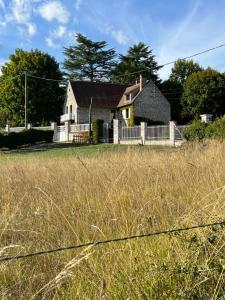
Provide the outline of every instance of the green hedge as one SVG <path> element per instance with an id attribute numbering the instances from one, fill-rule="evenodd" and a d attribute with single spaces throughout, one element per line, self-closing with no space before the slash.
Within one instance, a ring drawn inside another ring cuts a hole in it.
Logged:
<path id="1" fill-rule="evenodd" d="M 186 127 L 183 133 L 184 137 L 189 141 L 197 140 L 200 141 L 205 138 L 205 131 L 207 124 L 202 122 L 200 121 L 202 120 L 195 120 L 197 121 L 193 121 L 187 128 Z"/>
<path id="2" fill-rule="evenodd" d="M 225 116 L 221 118 L 220 118 L 209 124 L 202 123 L 200 120 L 194 121 L 184 130 L 184 135 L 186 139 L 190 141 L 197 140 L 199 141 L 204 139 L 205 138 L 224 139 L 225 139 Z"/>
<path id="3" fill-rule="evenodd" d="M 216 120 L 212 123 L 207 126 L 205 131 L 205 135 L 207 138 L 224 139 L 225 139 L 225 116 Z"/>
<path id="4" fill-rule="evenodd" d="M 93 143 L 96 144 L 100 142 L 102 137 L 103 137 L 103 125 L 104 121 L 99 119 L 93 119 L 92 124 L 92 131 Z"/>
<path id="5" fill-rule="evenodd" d="M 14 149 L 22 146 L 35 144 L 39 142 L 52 142 L 53 140 L 53 136 L 54 132 L 50 130 L 46 131 L 40 130 L 31 129 L 29 130 L 24 130 L 20 132 L 16 133 L 17 132 L 8 132 L 10 133 L 4 132 L 0 132 L 0 148 L 5 148 Z"/>

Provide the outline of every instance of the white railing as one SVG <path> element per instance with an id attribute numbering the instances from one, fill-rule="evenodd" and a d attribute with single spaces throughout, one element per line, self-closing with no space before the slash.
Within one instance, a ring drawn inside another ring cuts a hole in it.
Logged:
<path id="1" fill-rule="evenodd" d="M 170 126 L 148 126 L 146 132 L 146 139 L 153 140 L 161 140 L 168 139 L 170 138 L 169 127 Z"/>
<path id="2" fill-rule="evenodd" d="M 176 126 L 175 131 L 175 139 L 178 140 L 183 140 L 184 138 L 183 133 L 184 131 L 187 127 L 187 125 L 178 125 L 180 126 Z"/>
<path id="3" fill-rule="evenodd" d="M 10 132 L 20 132 L 24 130 L 26 128 L 24 127 L 10 127 Z"/>
<path id="4" fill-rule="evenodd" d="M 123 140 L 130 139 L 140 139 L 141 137 L 141 127 L 139 126 L 129 126 L 127 127 L 122 127 L 121 130 L 121 139 L 125 139 Z"/>
<path id="5" fill-rule="evenodd" d="M 60 116 L 60 120 L 62 123 L 67 121 L 74 120 L 75 120 L 75 115 L 73 114 L 65 114 Z"/>
<path id="6" fill-rule="evenodd" d="M 89 130 L 89 124 L 74 124 L 70 125 L 70 132 L 86 132 L 84 131 L 88 132 Z M 92 130 L 92 125 L 91 128 Z"/>
<path id="7" fill-rule="evenodd" d="M 32 129 L 41 130 L 45 131 L 50 130 L 52 130 L 52 127 L 50 126 L 41 126 L 39 127 L 32 127 Z"/>
<path id="8" fill-rule="evenodd" d="M 65 126 L 57 126 L 57 132 L 65 132 Z"/>

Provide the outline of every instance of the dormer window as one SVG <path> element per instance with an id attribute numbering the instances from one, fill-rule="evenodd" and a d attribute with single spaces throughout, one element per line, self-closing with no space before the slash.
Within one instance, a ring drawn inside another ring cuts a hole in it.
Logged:
<path id="1" fill-rule="evenodd" d="M 130 101 L 131 99 L 131 92 L 130 94 L 126 94 L 126 101 Z"/>

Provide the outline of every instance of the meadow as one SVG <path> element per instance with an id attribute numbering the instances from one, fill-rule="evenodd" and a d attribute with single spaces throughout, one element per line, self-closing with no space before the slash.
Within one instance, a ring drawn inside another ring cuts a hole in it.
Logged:
<path id="1" fill-rule="evenodd" d="M 135 234 L 139 234 L 172 228 L 189 226 L 217 221 L 225 219 L 225 142 L 210 142 L 202 144 L 187 144 L 177 149 L 167 148 L 131 147 L 97 146 L 52 150 L 38 153 L 21 153 L 17 152 L 0 154 L 0 256 L 19 254 Z M 0 299 L 55 299 L 59 300 L 86 299 L 214 299 L 225 299 L 225 226 L 215 226 L 176 234 L 171 234 L 97 246 L 0 263 Z"/>

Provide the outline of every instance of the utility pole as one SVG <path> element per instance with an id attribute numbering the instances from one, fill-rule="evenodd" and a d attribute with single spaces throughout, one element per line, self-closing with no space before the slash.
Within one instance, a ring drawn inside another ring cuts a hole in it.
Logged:
<path id="1" fill-rule="evenodd" d="M 25 128 L 26 130 L 28 126 L 26 125 L 28 125 L 27 110 L 27 73 L 26 71 L 24 72 L 25 78 Z"/>
<path id="2" fill-rule="evenodd" d="M 89 143 L 91 143 L 91 129 L 92 115 L 92 103 L 93 99 L 91 96 L 91 100 L 89 108 Z"/>

